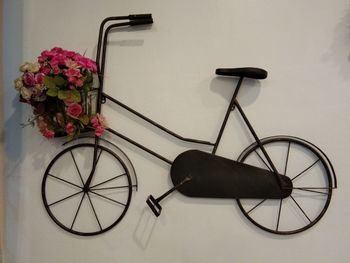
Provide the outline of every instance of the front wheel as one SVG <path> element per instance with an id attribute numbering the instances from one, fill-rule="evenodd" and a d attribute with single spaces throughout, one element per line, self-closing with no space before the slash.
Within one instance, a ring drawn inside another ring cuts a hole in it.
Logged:
<path id="1" fill-rule="evenodd" d="M 260 228 L 271 233 L 284 235 L 297 233 L 305 230 L 316 224 L 322 217 L 325 213 L 330 203 L 332 192 L 332 174 L 333 170 L 330 166 L 328 158 L 314 145 L 304 140 L 295 137 L 281 136 L 276 136 L 260 140 L 279 173 L 279 174 L 287 176 L 291 179 L 293 185 L 291 194 L 287 198 L 275 199 L 241 199 L 237 200 L 239 207 L 245 216 L 254 224 Z M 272 169 L 258 145 L 255 143 L 242 152 L 238 159 L 239 162 L 243 162 L 258 167 L 272 171 Z"/>
<path id="2" fill-rule="evenodd" d="M 109 230 L 121 221 L 129 207 L 132 191 L 132 185 L 130 175 L 126 166 L 119 156 L 109 149 L 101 145 L 97 145 L 97 154 L 96 165 L 90 185 L 86 185 L 87 180 L 92 170 L 94 158 L 94 144 L 86 143 L 71 146 L 63 150 L 51 161 L 45 172 L 42 183 L 42 197 L 44 205 L 49 215 L 58 226 L 71 233 L 77 235 L 88 236 L 100 234 Z"/>

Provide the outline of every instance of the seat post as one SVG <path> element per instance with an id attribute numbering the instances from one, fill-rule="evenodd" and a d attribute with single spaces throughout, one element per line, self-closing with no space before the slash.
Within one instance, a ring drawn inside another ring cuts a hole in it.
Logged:
<path id="1" fill-rule="evenodd" d="M 229 105 L 228 107 L 223 121 L 218 135 L 212 151 L 212 154 L 215 154 L 216 152 L 222 136 L 225 129 L 225 127 L 231 112 L 235 109 L 235 101 L 242 83 L 244 77 L 241 76 L 237 84 L 233 95 Z"/>

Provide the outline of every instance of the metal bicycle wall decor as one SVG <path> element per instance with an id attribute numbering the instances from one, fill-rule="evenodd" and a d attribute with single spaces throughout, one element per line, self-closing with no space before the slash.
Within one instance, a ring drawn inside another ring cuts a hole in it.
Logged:
<path id="1" fill-rule="evenodd" d="M 236 200 L 240 209 L 246 218 L 261 229 L 276 234 L 292 234 L 304 231 L 317 223 L 325 213 L 330 203 L 333 190 L 337 185 L 334 169 L 329 159 L 319 147 L 303 139 L 290 136 L 274 136 L 260 139 L 238 101 L 237 96 L 245 78 L 262 79 L 267 78 L 267 72 L 259 68 L 221 68 L 216 70 L 217 75 L 231 77 L 238 80 L 217 136 L 214 142 L 182 137 L 136 111 L 103 91 L 107 43 L 108 37 L 113 28 L 153 24 L 152 14 L 107 17 L 100 25 L 96 60 L 98 65 L 100 87 L 98 88 L 97 113 L 101 112 L 103 104 L 108 100 L 168 134 L 184 142 L 211 147 L 211 152 L 192 150 L 183 152 L 172 161 L 111 128 L 106 130 L 170 165 L 170 174 L 174 187 L 159 197 L 148 196 L 147 203 L 156 216 L 160 215 L 162 208 L 159 202 L 176 189 L 187 197 L 216 198 L 231 198 Z M 111 229 L 122 220 L 129 207 L 133 190 L 137 190 L 137 180 L 132 178 L 130 170 L 125 162 L 126 155 L 119 154 L 110 147 L 101 144 L 109 142 L 102 138 L 91 136 L 93 143 L 77 143 L 66 148 L 56 155 L 46 169 L 42 183 L 42 197 L 44 205 L 49 215 L 59 227 L 71 233 L 84 236 L 101 234 Z M 255 141 L 242 152 L 236 161 L 216 155 L 217 150 L 231 112 L 237 109 Z M 105 28 L 107 22 L 118 20 L 125 22 L 112 23 Z"/>

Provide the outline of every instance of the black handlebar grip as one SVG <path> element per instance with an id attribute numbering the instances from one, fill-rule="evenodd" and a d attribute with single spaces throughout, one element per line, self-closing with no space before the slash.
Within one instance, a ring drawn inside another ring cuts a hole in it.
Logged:
<path id="1" fill-rule="evenodd" d="M 153 19 L 151 18 L 147 18 L 149 19 L 142 19 L 132 20 L 128 23 L 132 26 L 139 25 L 144 25 L 151 24 L 153 23 Z"/>
<path id="2" fill-rule="evenodd" d="M 130 20 L 146 19 L 152 19 L 152 14 L 133 14 L 128 16 Z"/>

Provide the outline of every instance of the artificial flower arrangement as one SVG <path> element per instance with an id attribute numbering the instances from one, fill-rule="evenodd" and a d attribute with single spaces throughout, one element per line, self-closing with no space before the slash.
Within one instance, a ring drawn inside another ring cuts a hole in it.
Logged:
<path id="1" fill-rule="evenodd" d="M 83 131 L 94 130 L 97 137 L 104 133 L 106 126 L 105 118 L 100 114 L 93 113 L 93 106 L 91 100 L 91 94 L 93 90 L 93 78 L 97 71 L 97 67 L 94 61 L 75 52 L 56 47 L 49 50 L 43 51 L 35 63 L 25 63 L 20 67 L 21 75 L 14 81 L 15 87 L 20 95 L 20 101 L 31 105 L 33 109 L 33 117 L 27 121 L 33 126 L 36 124 L 42 135 L 49 139 L 55 137 L 66 136 L 71 139 L 79 135 Z"/>

